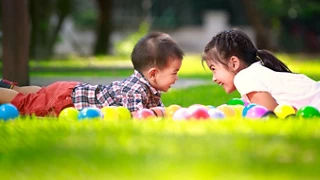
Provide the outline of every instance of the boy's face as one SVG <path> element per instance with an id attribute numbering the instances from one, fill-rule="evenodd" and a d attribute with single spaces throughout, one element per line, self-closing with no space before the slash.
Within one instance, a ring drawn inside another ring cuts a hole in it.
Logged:
<path id="1" fill-rule="evenodd" d="M 178 80 L 178 74 L 177 74 L 180 69 L 182 62 L 182 60 L 177 58 L 170 58 L 168 61 L 168 62 L 167 66 L 161 69 L 155 68 L 154 75 L 150 77 L 152 77 L 149 81 L 152 86 L 158 90 L 165 92 L 167 92 L 171 86 L 172 85 Z"/>

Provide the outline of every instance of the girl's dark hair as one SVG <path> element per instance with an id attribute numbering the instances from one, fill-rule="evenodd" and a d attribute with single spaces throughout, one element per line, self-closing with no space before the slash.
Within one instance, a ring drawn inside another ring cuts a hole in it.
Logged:
<path id="1" fill-rule="evenodd" d="M 227 66 L 227 60 L 232 56 L 236 56 L 240 59 L 244 61 L 248 66 L 255 62 L 261 61 L 262 65 L 271 69 L 278 72 L 292 72 L 286 65 L 273 55 L 270 51 L 264 50 L 258 50 L 254 45 L 246 34 L 239 30 L 230 30 L 228 31 L 224 31 L 214 36 L 211 40 L 206 46 L 204 50 L 203 56 L 203 60 L 207 61 L 208 60 L 212 60 L 217 61 Z"/>
<path id="2" fill-rule="evenodd" d="M 163 68 L 167 65 L 170 58 L 177 58 L 182 60 L 184 54 L 182 50 L 178 45 L 168 34 L 160 32 L 154 32 L 145 36 L 139 40 L 132 51 L 131 58 L 134 68 L 139 71 L 142 71 L 150 67 L 155 66 L 159 68 Z"/>

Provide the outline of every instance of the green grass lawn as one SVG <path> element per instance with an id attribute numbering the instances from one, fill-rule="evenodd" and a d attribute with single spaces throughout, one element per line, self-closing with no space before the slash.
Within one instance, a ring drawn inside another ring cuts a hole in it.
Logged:
<path id="1" fill-rule="evenodd" d="M 19 119 L 12 122 L 0 122 L 0 179 L 7 179 L 318 179 L 320 175 L 320 142 L 319 137 L 320 119 L 301 120 L 297 119 L 283 120 L 272 119 L 267 121 L 257 120 L 244 120 L 236 119 L 217 121 L 191 121 L 177 122 L 169 120 L 147 121 L 126 120 L 121 122 L 96 120 L 92 121 L 68 122 L 50 118 L 42 119 L 32 118 L 34 119 Z"/>
<path id="2" fill-rule="evenodd" d="M 146 121 L 130 120 L 118 121 L 108 120 L 61 121 L 56 118 L 19 117 L 21 118 L 6 122 L 0 121 L 0 179 L 320 179 L 320 119 L 300 119 L 296 118 L 284 120 L 279 119 L 259 120 L 237 119 L 229 119 L 218 121 L 183 121 L 179 122 L 168 119 L 163 120 L 159 119 Z M 217 106 L 222 104 L 234 97 L 240 97 L 237 92 L 228 95 L 224 93 L 223 88 L 211 84 L 183 89 L 172 89 L 163 94 L 163 101 L 165 105 L 176 104 L 187 106 L 194 104 L 212 105 Z M 293 71 L 306 74 L 320 81 L 320 57 L 314 60 L 307 57 L 280 55 Z M 193 78 L 211 78 L 211 72 L 203 70 L 198 56 L 186 56 L 179 76 Z M 92 65 L 97 61 L 107 66 L 104 61 L 104 57 L 90 60 Z M 57 67 L 61 62 L 54 65 L 50 65 L 53 61 L 40 66 L 49 67 Z M 109 75 L 102 72 L 99 76 Z M 41 73 L 51 76 L 48 72 Z M 70 67 L 74 66 L 70 60 Z M 124 72 L 121 76 L 127 76 Z"/>

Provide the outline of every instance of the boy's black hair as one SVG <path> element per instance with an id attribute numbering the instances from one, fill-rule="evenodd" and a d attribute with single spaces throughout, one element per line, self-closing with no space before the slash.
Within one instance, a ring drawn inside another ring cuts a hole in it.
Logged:
<path id="1" fill-rule="evenodd" d="M 206 45 L 203 56 L 203 60 L 216 60 L 225 65 L 227 64 L 227 60 L 232 56 L 236 56 L 245 62 L 248 66 L 255 62 L 261 61 L 262 65 L 271 69 L 278 72 L 292 72 L 286 65 L 273 55 L 270 51 L 264 50 L 258 50 L 254 45 L 246 34 L 239 30 L 230 30 L 228 31 L 224 31 L 218 34 L 212 38 L 210 42 Z"/>
<path id="2" fill-rule="evenodd" d="M 182 60 L 184 54 L 182 50 L 172 38 L 168 34 L 160 32 L 154 32 L 145 36 L 137 42 L 132 52 L 131 57 L 132 62 L 135 69 L 141 72 L 146 69 L 152 67 L 157 67 L 161 69 L 167 65 L 170 58 L 180 59 Z"/>

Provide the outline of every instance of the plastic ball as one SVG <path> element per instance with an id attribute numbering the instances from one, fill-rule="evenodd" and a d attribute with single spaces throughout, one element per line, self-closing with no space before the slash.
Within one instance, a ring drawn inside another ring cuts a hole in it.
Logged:
<path id="1" fill-rule="evenodd" d="M 210 105 L 208 105 L 206 106 L 208 110 L 211 109 L 215 109 L 217 107 Z"/>
<path id="2" fill-rule="evenodd" d="M 233 98 L 227 102 L 227 105 L 244 105 L 244 101 L 242 99 L 238 98 Z"/>
<path id="3" fill-rule="evenodd" d="M 300 108 L 297 113 L 297 116 L 301 118 L 307 118 L 320 117 L 320 113 L 318 109 L 312 106 L 305 106 L 301 108 Z"/>
<path id="4" fill-rule="evenodd" d="M 131 119 L 132 115 L 131 117 L 131 113 L 128 109 L 128 108 L 121 106 L 120 106 L 116 107 L 116 108 L 118 112 L 118 115 L 120 120 L 124 120 Z"/>
<path id="5" fill-rule="evenodd" d="M 236 114 L 232 106 L 224 104 L 217 107 L 217 109 L 218 109 L 224 113 L 225 117 L 235 117 Z"/>
<path id="6" fill-rule="evenodd" d="M 188 108 L 181 108 L 177 110 L 173 115 L 172 119 L 175 120 L 179 120 L 177 121 L 181 120 L 184 120 L 189 119 L 190 115 L 190 111 L 189 113 Z"/>
<path id="7" fill-rule="evenodd" d="M 225 118 L 225 117 L 224 113 L 220 110 L 215 108 L 212 108 L 208 110 L 208 113 L 211 119 L 221 119 Z"/>
<path id="8" fill-rule="evenodd" d="M 145 119 L 155 117 L 155 115 L 152 110 L 148 109 L 141 109 L 139 110 L 135 113 L 134 118 L 139 119 Z"/>
<path id="9" fill-rule="evenodd" d="M 188 110 L 190 115 L 189 118 L 198 119 L 198 120 L 201 119 L 209 119 L 210 117 L 208 113 L 208 111 L 207 107 L 200 105 L 193 105 L 188 108 Z"/>
<path id="10" fill-rule="evenodd" d="M 87 107 L 89 108 L 86 108 L 82 109 L 78 115 L 78 119 L 80 120 L 85 119 L 90 119 L 101 118 L 102 116 L 102 115 L 101 111 L 97 108 Z"/>
<path id="11" fill-rule="evenodd" d="M 245 117 L 246 117 L 248 110 L 257 105 L 253 103 L 250 103 L 252 104 L 247 104 L 249 105 L 245 106 L 242 112 L 242 116 Z"/>
<path id="12" fill-rule="evenodd" d="M 73 107 L 68 107 L 64 109 L 59 113 L 59 114 L 58 118 L 61 120 L 77 120 L 79 112 L 78 110 Z"/>
<path id="13" fill-rule="evenodd" d="M 176 104 L 171 104 L 173 105 L 169 105 L 169 106 L 165 108 L 165 115 L 168 117 L 173 117 L 173 115 L 177 110 L 181 108 L 181 106 Z"/>
<path id="14" fill-rule="evenodd" d="M 131 119 L 131 114 L 129 110 L 125 107 L 121 106 L 106 106 L 101 109 L 101 113 L 103 114 L 103 119 L 106 120 L 122 120 Z"/>
<path id="15" fill-rule="evenodd" d="M 244 98 L 241 98 L 244 103 L 244 106 L 246 106 L 250 104 L 251 103 L 247 102 L 249 101 Z"/>
<path id="16" fill-rule="evenodd" d="M 246 116 L 248 118 L 254 119 L 263 117 L 269 110 L 265 107 L 260 105 L 256 105 L 254 106 L 247 111 Z"/>
<path id="17" fill-rule="evenodd" d="M 17 118 L 19 116 L 19 112 L 15 106 L 11 104 L 3 104 L 1 105 L 0 106 L 0 120 L 7 120 Z"/>
<path id="18" fill-rule="evenodd" d="M 289 116 L 294 115 L 296 114 L 296 110 L 290 105 L 284 104 L 279 104 L 274 110 L 275 115 L 280 118 L 283 119 Z"/>
<path id="19" fill-rule="evenodd" d="M 119 118 L 118 111 L 117 113 L 116 106 L 108 106 L 106 107 L 101 108 L 101 112 L 103 115 L 103 119 L 106 120 L 118 120 Z"/>
<path id="20" fill-rule="evenodd" d="M 239 104 L 237 105 L 233 105 L 231 106 L 233 109 L 235 113 L 235 115 L 234 116 L 238 118 L 241 118 L 242 116 L 243 108 L 244 110 L 245 106 Z"/>

